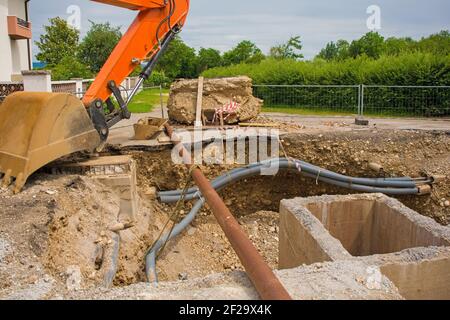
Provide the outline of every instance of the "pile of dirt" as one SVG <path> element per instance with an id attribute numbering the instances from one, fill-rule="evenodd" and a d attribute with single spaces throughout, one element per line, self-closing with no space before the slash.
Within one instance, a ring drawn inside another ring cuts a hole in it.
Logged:
<path id="1" fill-rule="evenodd" d="M 60 292 L 78 290 L 94 287 L 107 287 L 145 281 L 144 258 L 149 247 L 152 244 L 167 218 L 156 203 L 141 202 L 135 224 L 132 228 L 118 232 L 110 231 L 117 224 L 120 207 L 120 199 L 112 190 L 93 179 L 81 176 L 69 176 L 57 177 L 39 173 L 33 177 L 21 194 L 15 195 L 9 190 L 4 189 L 0 191 L 0 244 L 7 242 L 9 251 L 3 250 L 0 269 L 0 297 L 8 297 L 11 293 L 19 292 L 28 286 L 43 283 Z"/>
<path id="2" fill-rule="evenodd" d="M 230 116 L 225 118 L 225 123 L 232 124 L 248 121 L 257 117 L 261 112 L 263 101 L 253 96 L 252 89 L 252 80 L 246 76 L 241 77 L 210 79 L 205 79 L 204 83 L 203 100 L 202 108 L 205 114 L 210 117 L 215 114 L 216 109 L 221 108 L 235 101 L 238 105 L 238 109 L 235 115 Z M 168 104 L 168 108 L 169 118 L 173 121 L 182 124 L 192 125 L 196 119 L 196 111 L 198 87 L 198 80 L 184 80 L 179 80 L 172 84 Z"/>

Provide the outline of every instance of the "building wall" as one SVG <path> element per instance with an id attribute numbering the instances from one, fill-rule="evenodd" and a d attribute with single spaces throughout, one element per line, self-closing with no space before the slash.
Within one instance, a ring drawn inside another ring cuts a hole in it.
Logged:
<path id="1" fill-rule="evenodd" d="M 7 23 L 7 18 L 9 10 L 8 7 L 8 0 L 0 0 L 0 61 L 2 61 L 2 66 L 0 69 L 0 82 L 11 81 L 12 67 L 12 54 L 10 46 L 11 46 L 11 42 L 7 32 L 8 28 Z"/>
<path id="2" fill-rule="evenodd" d="M 27 40 L 14 40 L 9 38 L 7 23 L 7 16 L 13 15 L 25 20 L 26 20 L 25 1 L 23 0 L 0 0 L 0 61 L 2 61 L 2 68 L 0 68 L 0 82 L 17 81 L 21 81 L 21 70 L 29 70 L 29 56 L 31 56 L 31 52 L 28 52 Z"/>

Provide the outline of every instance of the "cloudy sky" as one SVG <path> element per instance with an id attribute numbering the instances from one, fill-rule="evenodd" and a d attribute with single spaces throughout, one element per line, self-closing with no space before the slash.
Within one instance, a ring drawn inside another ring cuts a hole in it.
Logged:
<path id="1" fill-rule="evenodd" d="M 191 12 L 181 37 L 191 46 L 196 48 L 205 47 L 213 47 L 222 51 L 230 49 L 239 41 L 248 39 L 253 41 L 266 53 L 272 45 L 283 42 L 295 35 L 300 35 L 303 40 L 305 57 L 312 58 L 327 42 L 339 39 L 352 40 L 369 31 L 366 22 L 369 16 L 366 11 L 370 5 L 378 5 L 381 10 L 381 28 L 379 32 L 385 36 L 407 36 L 418 38 L 446 29 L 450 29 L 450 1 L 445 0 L 298 0 L 220 0 L 191 0 Z M 30 5 L 30 14 L 34 29 L 34 39 L 38 39 L 43 30 L 43 26 L 49 18 L 57 16 L 68 18 L 68 8 L 74 4 L 81 9 L 81 33 L 84 34 L 89 26 L 89 20 L 97 22 L 110 22 L 114 25 L 122 26 L 125 31 L 134 16 L 134 12 L 85 0 L 31 0 Z"/>

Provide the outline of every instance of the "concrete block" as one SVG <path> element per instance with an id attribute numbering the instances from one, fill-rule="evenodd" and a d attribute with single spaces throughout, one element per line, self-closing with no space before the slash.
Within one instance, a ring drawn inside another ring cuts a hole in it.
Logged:
<path id="1" fill-rule="evenodd" d="M 34 70 L 32 71 L 22 71 L 23 80 L 24 86 L 24 91 L 33 92 L 52 92 L 52 85 L 51 74 L 49 71 L 41 70 Z"/>
<path id="2" fill-rule="evenodd" d="M 357 261 L 380 269 L 381 273 L 394 283 L 403 297 L 407 299 L 450 299 L 450 274 L 448 270 L 450 263 L 450 229 L 406 207 L 398 201 L 381 194 L 371 194 L 369 195 L 329 196 L 283 200 L 281 204 L 280 249 L 280 268 L 290 268 L 327 261 L 335 262 L 346 261 L 351 264 Z M 340 278 L 344 275 L 340 273 L 336 277 Z"/>
<path id="3" fill-rule="evenodd" d="M 86 161 L 72 163 L 66 163 L 55 168 L 57 172 L 68 173 L 85 174 L 97 180 L 114 191 L 120 197 L 121 201 L 119 217 L 120 222 L 127 223 L 134 221 L 137 213 L 138 207 L 136 164 L 131 156 L 109 156 L 90 159 Z"/>
<path id="4" fill-rule="evenodd" d="M 368 126 L 369 124 L 369 120 L 368 120 L 363 117 L 357 117 L 355 120 L 355 124 L 359 126 Z"/>

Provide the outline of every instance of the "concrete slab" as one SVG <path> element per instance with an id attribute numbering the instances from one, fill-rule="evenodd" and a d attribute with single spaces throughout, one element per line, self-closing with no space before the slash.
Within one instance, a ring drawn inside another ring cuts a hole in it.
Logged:
<path id="1" fill-rule="evenodd" d="M 386 277 L 382 275 L 378 267 L 368 265 L 363 262 L 338 261 L 333 263 L 320 264 L 275 272 L 292 297 L 297 300 L 403 300 L 394 284 Z M 126 287 L 112 289 L 107 292 L 99 292 L 96 296 L 100 299 L 130 299 L 153 300 L 158 299 L 181 300 L 258 300 L 259 296 L 243 271 L 223 274 L 217 274 L 199 279 L 194 279 L 182 282 L 160 283 L 157 288 L 148 284 L 138 284 Z M 70 298 L 81 299 L 91 296 L 92 292 L 87 293 L 74 293 L 76 296 Z"/>
<path id="2" fill-rule="evenodd" d="M 399 290 L 400 294 L 405 298 L 411 300 L 450 300 L 450 247 L 431 247 L 427 248 L 417 248 L 405 250 L 399 253 L 384 255 L 376 255 L 359 259 L 366 263 L 378 266 L 383 274 L 391 280 Z"/>
<path id="3" fill-rule="evenodd" d="M 384 130 L 414 130 L 437 131 L 441 131 L 448 132 L 450 129 L 450 119 L 446 118 L 442 119 L 418 118 L 387 118 L 365 117 L 365 119 L 369 121 L 370 126 L 366 128 L 358 126 L 354 124 L 355 120 L 355 116 L 319 116 L 295 115 L 280 113 L 264 113 L 264 115 L 272 119 L 284 122 L 290 122 L 303 125 L 306 131 L 314 132 L 315 130 L 323 132 L 330 131 L 367 130 L 373 130 L 374 128 Z M 343 124 L 347 124 L 344 126 L 330 126 L 330 123 Z"/>

